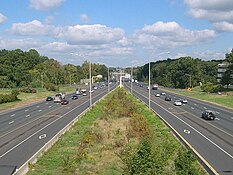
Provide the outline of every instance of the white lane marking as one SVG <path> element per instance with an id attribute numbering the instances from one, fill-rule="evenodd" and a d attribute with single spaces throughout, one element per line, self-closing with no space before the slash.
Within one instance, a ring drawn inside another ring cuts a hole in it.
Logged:
<path id="1" fill-rule="evenodd" d="M 25 112 L 29 111 L 29 109 L 26 109 Z"/>
<path id="2" fill-rule="evenodd" d="M 184 129 L 184 133 L 189 134 L 192 132 L 186 129 Z"/>
<path id="3" fill-rule="evenodd" d="M 172 115 L 185 124 L 196 132 L 200 135 L 205 139 L 211 143 L 215 146 L 220 150 L 230 157 L 231 158 L 233 159 L 233 155 L 232 155 L 226 151 L 221 147 L 210 139 L 195 128 L 180 118 L 171 112 L 169 111 L 165 108 L 157 103 L 153 101 L 151 102 L 157 105 L 161 108 L 163 109 Z M 145 98 L 148 99 L 148 98 L 141 94 L 139 95 L 141 95 Z M 164 120 L 166 121 L 165 118 Z M 135 96 L 137 96 L 136 94 Z M 1 159 L 1 155 L 0 157 Z"/>
<path id="4" fill-rule="evenodd" d="M 27 115 L 25 116 L 28 117 L 31 115 L 29 114 Z"/>
<path id="5" fill-rule="evenodd" d="M 15 122 L 13 121 L 12 121 L 7 124 L 11 124 Z"/>
<path id="6" fill-rule="evenodd" d="M 49 102 L 45 103 L 48 104 L 48 103 Z"/>
<path id="7" fill-rule="evenodd" d="M 167 109 L 171 110 L 174 108 L 170 107 Z"/>
<path id="8" fill-rule="evenodd" d="M 204 107 L 202 108 L 206 109 L 208 108 Z"/>
<path id="9" fill-rule="evenodd" d="M 43 110 L 38 110 L 38 112 L 41 112 Z"/>
<path id="10" fill-rule="evenodd" d="M 39 137 L 40 140 L 44 138 L 46 138 L 47 135 L 45 134 L 41 135 Z"/>
<path id="11" fill-rule="evenodd" d="M 220 119 L 216 117 L 215 119 L 217 120 L 221 120 Z"/>
<path id="12" fill-rule="evenodd" d="M 88 102 L 86 101 L 84 102 L 78 106 L 77 106 L 66 113 L 64 114 L 60 117 L 55 120 L 54 120 L 50 123 L 45 126 L 34 133 L 28 137 L 21 141 L 21 142 L 14 146 L 10 149 L 1 155 L 0 154 L 0 159 L 6 155 L 19 146 L 34 136 L 38 133 L 51 125 L 57 121 L 62 118 L 66 115 L 78 108 Z M 105 93 L 104 91 L 103 93 L 101 93 L 95 96 L 94 98 L 96 98 Z"/>
<path id="13" fill-rule="evenodd" d="M 53 106 L 48 106 L 50 108 Z"/>
<path id="14" fill-rule="evenodd" d="M 11 117 L 15 116 L 15 114 L 12 114 Z"/>
<path id="15" fill-rule="evenodd" d="M 216 114 L 220 114 L 217 110 L 216 113 Z"/>
<path id="16" fill-rule="evenodd" d="M 194 107 L 191 107 L 191 109 L 194 109 Z"/>
<path id="17" fill-rule="evenodd" d="M 40 106 L 37 106 L 38 109 Z"/>
<path id="18" fill-rule="evenodd" d="M 196 106 L 198 104 L 193 104 Z"/>

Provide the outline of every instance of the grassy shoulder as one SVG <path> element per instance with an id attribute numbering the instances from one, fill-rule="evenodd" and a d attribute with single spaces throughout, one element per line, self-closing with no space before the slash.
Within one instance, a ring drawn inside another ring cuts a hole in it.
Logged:
<path id="1" fill-rule="evenodd" d="M 54 96 L 56 92 L 48 91 L 45 89 L 39 89 L 38 88 L 37 93 L 23 93 L 21 92 L 18 96 L 19 100 L 14 102 L 4 103 L 0 105 L 0 111 L 11 109 L 19 107 L 36 102 L 43 100 L 48 96 Z M 74 92 L 75 90 L 75 88 L 60 88 L 60 91 L 65 93 Z M 0 93 L 5 93 L 3 94 L 11 93 L 11 90 L 0 90 Z"/>
<path id="2" fill-rule="evenodd" d="M 199 90 L 191 91 L 178 91 L 168 90 L 163 89 L 163 90 L 168 91 L 173 93 L 182 95 L 205 101 L 212 103 L 214 103 L 223 106 L 231 108 L 233 108 L 233 91 L 228 91 L 226 95 L 226 93 L 223 93 L 222 95 L 207 93 L 200 93 L 200 91 Z"/>
<path id="3" fill-rule="evenodd" d="M 64 134 L 52 148 L 41 157 L 35 165 L 31 165 L 28 175 L 49 174 L 78 174 L 82 175 L 95 174 L 107 174 L 111 175 L 130 174 L 162 174 L 167 175 L 172 174 L 206 174 L 205 172 L 193 156 L 172 134 L 169 128 L 164 125 L 161 120 L 146 108 L 142 103 L 132 96 L 126 91 L 122 89 L 117 89 L 103 100 L 96 104 L 94 108 L 80 118 L 71 130 Z"/>

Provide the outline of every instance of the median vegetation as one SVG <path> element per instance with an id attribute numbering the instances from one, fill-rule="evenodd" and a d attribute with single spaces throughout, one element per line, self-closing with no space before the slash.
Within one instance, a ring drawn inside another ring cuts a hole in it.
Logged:
<path id="1" fill-rule="evenodd" d="M 95 107 L 79 119 L 72 129 L 63 135 L 53 147 L 40 158 L 36 164 L 30 166 L 29 175 L 46 174 L 62 174 L 66 175 L 77 174 L 81 175 L 96 174 L 101 174 L 117 175 L 123 174 L 128 175 L 132 174 L 137 175 L 137 174 L 150 175 L 157 174 L 172 175 L 176 174 L 180 175 L 193 174 L 206 174 L 190 151 L 183 146 L 173 135 L 170 130 L 162 123 L 160 119 L 147 109 L 145 106 L 123 89 L 117 89 L 103 100 L 96 104 Z"/>

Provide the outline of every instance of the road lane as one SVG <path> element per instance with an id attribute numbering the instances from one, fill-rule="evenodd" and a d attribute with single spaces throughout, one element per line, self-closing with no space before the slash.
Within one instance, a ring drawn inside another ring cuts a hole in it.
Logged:
<path id="1" fill-rule="evenodd" d="M 223 174 L 233 174 L 233 148 L 232 144 L 233 142 L 232 133 L 225 129 L 226 127 L 222 127 L 217 123 L 222 121 L 221 120 L 213 121 L 207 121 L 203 120 L 200 116 L 202 110 L 192 110 L 189 105 L 193 104 L 193 108 L 198 105 L 202 107 L 203 103 L 197 100 L 193 100 L 196 102 L 189 102 L 193 99 L 188 99 L 188 105 L 184 105 L 179 107 L 173 105 L 173 102 L 165 102 L 163 96 L 159 97 L 151 96 L 151 108 L 164 120 L 173 128 L 178 132 L 178 135 L 185 139 L 190 146 L 194 148 L 202 157 L 203 161 L 210 165 L 210 169 L 212 166 L 216 171 L 216 173 Z M 133 91 L 136 96 L 143 101 L 148 105 L 148 90 L 134 85 Z M 225 119 L 231 112 L 224 108 L 220 109 L 217 105 L 217 108 L 213 105 L 207 104 L 206 106 L 212 109 L 217 109 L 226 113 L 226 116 L 223 116 Z M 176 99 L 185 98 L 181 96 L 176 96 L 173 94 L 169 94 Z M 126 84 L 126 88 L 130 89 L 130 85 Z M 228 125 L 231 126 L 232 122 Z"/>
<path id="2" fill-rule="evenodd" d="M 20 167 L 34 154 L 43 146 L 55 135 L 65 127 L 69 123 L 80 114 L 89 107 L 89 95 L 87 96 L 80 96 L 80 98 L 76 100 L 70 100 L 69 104 L 64 106 L 59 104 L 44 102 L 23 108 L 19 110 L 14 111 L 10 111 L 10 113 L 5 113 L 2 115 L 0 117 L 3 121 L 5 117 L 9 117 L 13 113 L 15 113 L 14 117 L 18 116 L 19 121 L 15 122 L 15 126 L 11 125 L 11 127 L 5 128 L 6 130 L 0 134 L 0 175 L 5 174 L 5 172 L 2 172 L 1 165 L 8 165 Z M 93 101 L 94 102 L 98 100 L 104 96 L 107 92 L 107 88 L 105 88 L 96 90 L 92 95 Z M 43 111 L 39 112 L 33 112 L 29 117 L 25 117 L 25 112 L 30 112 L 31 108 Z M 117 88 L 117 84 L 112 84 L 111 89 Z M 68 100 L 72 96 L 67 96 Z M 20 115 L 17 114 L 19 111 Z"/>

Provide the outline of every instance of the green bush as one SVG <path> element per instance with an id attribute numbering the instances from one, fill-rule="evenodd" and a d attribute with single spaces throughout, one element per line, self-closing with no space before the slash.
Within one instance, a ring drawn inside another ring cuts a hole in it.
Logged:
<path id="1" fill-rule="evenodd" d="M 12 90 L 11 94 L 0 94 L 0 104 L 5 103 L 12 102 L 18 100 L 17 95 L 19 95 L 19 92 L 16 90 Z"/>
<path id="2" fill-rule="evenodd" d="M 20 92 L 27 93 L 35 93 L 38 91 L 36 89 L 28 87 L 22 87 L 24 88 L 20 88 Z"/>
<path id="3" fill-rule="evenodd" d="M 213 93 L 218 92 L 223 90 L 223 87 L 220 85 L 214 85 L 213 83 L 207 82 L 207 83 L 201 86 L 201 89 L 204 93 L 205 92 Z"/>
<path id="4" fill-rule="evenodd" d="M 45 85 L 45 88 L 49 91 L 59 91 L 59 87 L 54 85 L 55 84 L 49 83 Z"/>
<path id="5" fill-rule="evenodd" d="M 179 152 L 177 157 L 175 161 L 175 165 L 176 173 L 178 175 L 197 175 L 199 174 L 195 167 L 195 160 L 194 156 L 193 156 L 191 151 L 188 151 L 184 152 Z"/>

